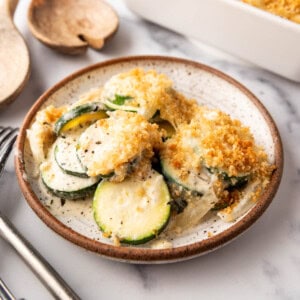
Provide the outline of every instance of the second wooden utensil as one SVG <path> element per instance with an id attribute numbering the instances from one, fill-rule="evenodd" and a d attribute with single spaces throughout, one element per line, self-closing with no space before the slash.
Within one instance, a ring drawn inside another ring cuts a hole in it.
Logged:
<path id="1" fill-rule="evenodd" d="M 79 54 L 85 52 L 89 46 L 96 49 L 101 49 L 107 39 L 111 37 L 118 29 L 118 17 L 114 10 L 109 5 L 102 1 L 96 0 L 68 0 L 62 1 L 56 0 L 46 1 L 32 0 L 28 14 L 28 21 L 29 27 L 32 33 L 36 38 L 47 46 L 53 48 L 58 51 L 68 54 Z"/>
<path id="2" fill-rule="evenodd" d="M 19 0 L 0 0 L 0 109 L 16 98 L 22 90 L 29 78 L 30 62 L 28 49 L 22 37 L 13 23 L 13 16 Z"/>

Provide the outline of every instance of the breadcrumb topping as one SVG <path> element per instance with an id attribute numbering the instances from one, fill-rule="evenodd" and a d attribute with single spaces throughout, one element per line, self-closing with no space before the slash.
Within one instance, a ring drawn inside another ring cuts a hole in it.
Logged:
<path id="1" fill-rule="evenodd" d="M 161 136 L 158 130 L 158 125 L 149 123 L 144 117 L 136 113 L 121 111 L 109 112 L 110 118 L 99 120 L 85 131 L 79 140 L 79 152 L 82 163 L 87 167 L 89 176 L 106 175 L 112 172 L 118 173 L 118 168 L 121 173 L 128 172 L 126 167 L 124 171 L 124 164 L 131 163 L 135 160 L 142 165 L 146 162 L 150 165 L 150 159 L 154 154 L 153 149 L 159 149 L 162 143 Z"/>
<path id="2" fill-rule="evenodd" d="M 213 169 L 216 168 L 221 172 L 225 172 L 228 176 L 241 176 L 249 174 L 254 174 L 261 177 L 269 177 L 273 169 L 268 162 L 266 153 L 260 148 L 255 145 L 254 139 L 248 127 L 243 126 L 239 120 L 232 119 L 229 115 L 217 110 L 212 110 L 202 107 L 198 107 L 197 118 L 192 119 L 189 124 L 181 124 L 173 137 L 164 143 L 164 147 L 161 152 L 162 157 L 171 159 L 173 167 L 180 170 L 182 178 L 186 177 L 190 169 L 200 173 L 202 166 Z"/>
<path id="3" fill-rule="evenodd" d="M 300 0 L 243 0 L 243 2 L 247 3 L 267 11 L 274 14 L 290 20 L 300 24 Z"/>
<path id="4" fill-rule="evenodd" d="M 84 104 L 95 102 L 100 102 L 101 100 L 103 88 L 96 88 L 98 89 L 93 89 L 90 91 L 80 96 L 78 101 L 77 101 L 69 107 L 69 110 L 72 110 L 71 109 Z"/>
<path id="5" fill-rule="evenodd" d="M 232 221 L 250 208 L 260 196 L 270 179 L 271 174 L 275 167 L 269 163 L 268 157 L 263 148 L 257 146 L 250 129 L 221 111 L 201 106 L 194 100 L 188 98 L 172 88 L 173 82 L 164 74 L 159 74 L 154 70 L 135 69 L 113 76 L 102 88 L 98 88 L 83 96 L 68 109 L 87 103 L 98 102 L 115 101 L 113 108 L 117 110 L 107 112 L 108 118 L 101 119 L 89 126 L 79 121 L 83 131 L 76 146 L 78 157 L 90 176 L 106 176 L 109 181 L 121 182 L 128 177 L 144 179 L 150 174 L 155 153 L 158 152 L 162 160 L 168 160 L 176 172 L 176 180 L 169 174 L 165 174 L 172 199 L 178 200 L 177 207 L 184 212 L 176 217 L 176 228 L 182 230 L 187 226 L 194 226 L 211 209 L 219 210 L 218 214 L 224 221 Z M 55 139 L 54 123 L 67 111 L 66 107 L 57 108 L 50 106 L 37 113 L 35 121 L 27 133 L 33 155 L 38 163 L 42 162 Z M 270 8 L 273 1 L 254 1 L 262 3 Z M 246 183 L 243 188 L 237 190 L 236 185 Z M 146 190 L 139 190 L 138 194 L 142 198 Z M 119 245 L 118 237 L 114 236 L 115 245 Z M 294 2 L 290 1 L 276 1 L 285 4 Z M 123 104 L 127 110 L 118 110 Z M 298 9 L 296 5 L 288 10 Z M 129 111 L 133 107 L 136 112 Z M 138 206 L 138 210 L 144 210 Z M 46 164 L 42 167 L 47 168 Z"/>
<path id="6" fill-rule="evenodd" d="M 48 150 L 54 141 L 55 140 L 54 127 L 55 122 L 58 120 L 67 109 L 66 107 L 61 107 L 57 108 L 52 105 L 50 105 L 36 114 L 36 118 L 30 129 L 27 130 L 27 135 L 34 159 L 39 164 L 45 159 Z"/>
<path id="7" fill-rule="evenodd" d="M 148 119 L 154 115 L 159 105 L 161 98 L 166 94 L 166 90 L 172 86 L 172 82 L 165 74 L 158 74 L 155 70 L 145 71 L 141 69 L 132 69 L 132 70 L 113 76 L 104 86 L 102 96 L 103 100 L 114 100 L 115 95 L 130 96 L 131 98 L 126 101 L 126 105 L 140 108 L 139 109 L 139 113 L 143 115 Z"/>
<path id="8" fill-rule="evenodd" d="M 170 122 L 174 126 L 175 130 L 179 125 L 188 123 L 194 118 L 197 111 L 198 105 L 195 99 L 188 99 L 183 95 L 173 89 L 168 89 L 162 96 L 160 99 L 159 106 L 157 109 L 158 111 L 159 109 L 161 118 Z"/>

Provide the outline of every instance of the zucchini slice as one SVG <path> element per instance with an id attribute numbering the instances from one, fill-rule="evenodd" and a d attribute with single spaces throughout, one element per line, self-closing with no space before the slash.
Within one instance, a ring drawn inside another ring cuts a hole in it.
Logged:
<path id="1" fill-rule="evenodd" d="M 165 120 L 160 117 L 160 112 L 161 111 L 157 110 L 154 115 L 149 121 L 149 122 L 157 124 L 159 127 L 159 129 L 164 131 L 164 139 L 166 139 L 170 138 L 174 135 L 176 131 L 175 129 L 169 121 Z"/>
<path id="2" fill-rule="evenodd" d="M 249 182 L 249 183 L 245 188 L 244 190 L 240 191 L 240 199 L 236 202 L 235 202 L 231 205 L 219 211 L 217 214 L 222 220 L 226 222 L 230 222 L 234 221 L 241 216 L 251 209 L 256 203 L 255 197 L 257 193 L 261 193 L 262 187 L 262 183 L 257 180 L 252 181 L 254 182 Z"/>
<path id="3" fill-rule="evenodd" d="M 171 124 L 171 123 L 165 120 L 163 120 L 161 121 L 156 123 L 159 127 L 159 129 L 164 131 L 164 138 L 167 139 L 172 137 L 175 133 L 175 129 Z"/>
<path id="4" fill-rule="evenodd" d="M 67 174 L 59 167 L 55 159 L 54 154 L 54 148 L 51 148 L 47 161 L 43 163 L 40 167 L 42 181 L 48 190 L 56 196 L 68 199 L 74 199 L 83 198 L 92 194 L 95 190 L 97 186 L 99 181 L 99 177 L 95 177 L 85 178 L 78 177 Z"/>
<path id="5" fill-rule="evenodd" d="M 150 106 L 148 107 L 142 107 L 140 103 L 136 103 L 135 98 L 130 96 L 125 96 L 117 94 L 115 94 L 113 99 L 108 99 L 104 100 L 105 107 L 109 110 L 120 110 L 130 112 L 138 113 L 143 116 L 147 119 L 151 119 L 155 114 L 156 110 L 156 108 Z M 131 100 L 135 100 L 133 101 L 134 103 L 135 101 L 134 106 Z"/>
<path id="6" fill-rule="evenodd" d="M 104 180 L 99 184 L 94 196 L 93 205 L 94 218 L 100 229 L 108 236 L 114 236 L 121 242 L 135 245 L 144 243 L 154 238 L 164 229 L 168 222 L 170 215 L 170 197 L 168 189 L 162 175 L 155 171 L 151 171 L 148 177 L 144 181 L 133 179 L 128 179 L 120 183 L 114 183 Z"/>
<path id="7" fill-rule="evenodd" d="M 58 135 L 68 130 L 87 123 L 91 123 L 99 119 L 108 117 L 101 103 L 95 103 L 90 103 L 81 105 L 74 108 L 68 111 L 59 118 L 55 125 L 55 133 Z"/>
<path id="8" fill-rule="evenodd" d="M 175 230 L 179 228 L 182 230 L 187 230 L 185 229 L 191 228 L 198 225 L 201 221 L 201 220 L 214 206 L 217 203 L 218 199 L 215 194 L 212 187 L 210 187 L 205 194 L 201 196 L 194 193 L 186 190 L 182 196 L 186 198 L 184 199 L 186 202 L 184 205 L 182 212 L 176 215 L 172 223 L 169 227 L 170 231 Z M 182 187 L 177 184 L 177 189 L 182 189 Z M 177 202 L 178 205 L 178 199 Z"/>
<path id="9" fill-rule="evenodd" d="M 196 192 L 203 195 L 210 189 L 211 183 L 213 179 L 213 175 L 209 173 L 206 168 L 202 168 L 200 174 L 193 170 L 190 170 L 186 176 L 181 176 L 181 169 L 176 169 L 168 159 L 161 159 L 162 172 L 169 181 L 174 182 L 188 190 Z"/>
<path id="10" fill-rule="evenodd" d="M 180 176 L 180 171 L 172 166 L 167 160 L 161 161 L 163 175 L 167 176 L 169 189 L 172 197 L 172 209 L 177 213 L 175 221 L 175 227 L 185 229 L 189 227 L 196 226 L 201 220 L 204 215 L 213 208 L 218 201 L 218 199 L 213 189 L 213 184 L 217 177 L 209 173 L 206 168 L 202 168 L 201 173 L 196 173 L 193 169 L 185 176 Z"/>
<path id="11" fill-rule="evenodd" d="M 118 180 L 113 181 L 122 181 L 128 175 L 139 169 L 141 173 L 149 167 L 150 169 L 150 159 L 153 154 L 152 148 L 158 148 L 161 144 L 161 136 L 155 125 L 151 124 L 142 116 L 136 113 L 121 111 L 109 112 L 110 117 L 96 122 L 90 126 L 83 132 L 78 141 L 77 153 L 81 162 L 87 169 L 88 176 L 105 176 L 113 173 L 118 176 Z"/>
<path id="12" fill-rule="evenodd" d="M 207 167 L 207 170 L 212 174 L 217 174 L 222 180 L 226 189 L 230 191 L 231 190 L 238 189 L 243 187 L 247 184 L 250 179 L 250 175 L 248 174 L 241 174 L 238 176 L 229 176 L 227 173 L 216 168 L 211 168 Z"/>
<path id="13" fill-rule="evenodd" d="M 78 139 L 83 130 L 77 130 L 75 131 L 68 131 L 67 135 L 62 135 L 57 138 L 55 147 L 54 151 L 55 159 L 60 168 L 66 173 L 74 176 L 83 177 L 87 178 L 86 169 L 81 163 L 77 155 L 76 147 L 78 143 Z"/>
<path id="14" fill-rule="evenodd" d="M 109 99 L 104 102 L 107 108 L 111 110 L 122 110 L 132 112 L 138 112 L 139 107 L 134 106 L 130 105 L 125 105 L 125 102 L 128 100 L 134 99 L 130 96 L 126 96 L 115 94 L 115 98 L 113 99 Z"/>

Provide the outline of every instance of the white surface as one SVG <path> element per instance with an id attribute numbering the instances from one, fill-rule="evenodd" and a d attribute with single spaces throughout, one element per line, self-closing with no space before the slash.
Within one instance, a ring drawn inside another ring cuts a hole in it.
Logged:
<path id="1" fill-rule="evenodd" d="M 84 299 L 198 299 L 254 299 L 300 299 L 299 279 L 300 275 L 300 158 L 300 85 L 267 72 L 204 45 L 195 45 L 181 36 L 141 20 L 130 13 L 120 1 L 111 1 L 121 16 L 120 30 L 102 52 L 89 51 L 85 56 L 71 57 L 58 54 L 42 45 L 31 36 L 26 24 L 26 12 L 29 1 L 21 1 L 16 17 L 18 25 L 25 37 L 30 49 L 32 62 L 32 76 L 27 86 L 17 101 L 6 110 L 0 113 L 0 124 L 20 125 L 27 110 L 41 93 L 67 75 L 77 69 L 108 58 L 132 54 L 161 54 L 178 56 L 193 59 L 220 69 L 243 83 L 258 96 L 274 117 L 281 133 L 285 149 L 285 169 L 281 186 L 273 202 L 264 215 L 244 235 L 225 247 L 205 256 L 185 262 L 170 265 L 138 266 L 110 261 L 88 252 L 66 241 L 46 227 L 31 210 L 21 195 L 15 177 L 11 158 L 0 184 L 0 209 L 14 222 L 16 226 L 77 292 Z M 18 298 L 24 297 L 31 300 L 52 299 L 44 288 L 4 241 L 0 240 L 0 275 Z"/>
<path id="2" fill-rule="evenodd" d="M 142 0 L 138 1 L 134 0 L 125 0 L 129 7 L 135 12 L 149 20 L 181 33 L 213 45 L 276 73 L 300 83 L 300 25 L 251 6 L 236 0 L 179 0 L 175 1 L 171 0 Z"/>

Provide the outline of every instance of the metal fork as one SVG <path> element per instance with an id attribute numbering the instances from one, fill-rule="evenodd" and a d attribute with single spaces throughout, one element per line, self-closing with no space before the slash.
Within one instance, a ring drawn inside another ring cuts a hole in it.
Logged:
<path id="1" fill-rule="evenodd" d="M 16 299 L 6 285 L 0 277 L 0 299 L 3 300 L 16 300 Z"/>
<path id="2" fill-rule="evenodd" d="M 0 236 L 9 243 L 36 275 L 53 296 L 55 299 L 66 300 L 64 299 L 73 300 L 80 300 L 79 296 L 74 292 L 54 269 L 28 241 L 21 235 L 10 221 L 0 212 Z M 18 129 L 9 127 L 0 127 L 0 178 L 6 162 L 12 149 L 18 133 Z M 4 283 L 0 287 L 0 297 L 2 292 L 7 292 L 8 297 L 3 299 L 15 299 L 9 291 Z"/>

